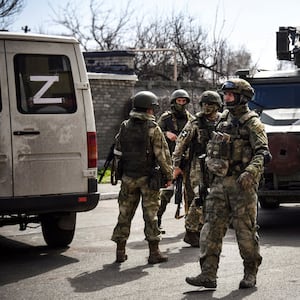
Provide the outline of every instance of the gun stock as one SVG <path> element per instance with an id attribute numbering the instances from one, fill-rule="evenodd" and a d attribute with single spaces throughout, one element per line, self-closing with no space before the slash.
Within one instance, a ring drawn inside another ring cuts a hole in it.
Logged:
<path id="1" fill-rule="evenodd" d="M 98 183 L 102 183 L 101 182 L 110 164 L 114 157 L 114 150 L 115 144 L 114 142 L 111 146 L 105 162 L 101 173 L 99 178 Z"/>
<path id="2" fill-rule="evenodd" d="M 177 204 L 177 209 L 175 214 L 175 218 L 178 219 L 182 218 L 185 215 L 180 215 L 181 206 L 182 202 L 182 196 L 183 198 L 182 190 L 183 176 L 181 174 L 176 178 L 175 185 L 175 204 Z"/>

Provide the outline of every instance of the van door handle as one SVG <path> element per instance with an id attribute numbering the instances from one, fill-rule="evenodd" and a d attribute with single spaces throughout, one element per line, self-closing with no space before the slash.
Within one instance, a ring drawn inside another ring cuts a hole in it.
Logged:
<path id="1" fill-rule="evenodd" d="M 18 136 L 23 135 L 39 135 L 40 133 L 40 131 L 32 130 L 28 131 L 30 130 L 25 130 L 27 131 L 14 131 L 13 134 Z"/>

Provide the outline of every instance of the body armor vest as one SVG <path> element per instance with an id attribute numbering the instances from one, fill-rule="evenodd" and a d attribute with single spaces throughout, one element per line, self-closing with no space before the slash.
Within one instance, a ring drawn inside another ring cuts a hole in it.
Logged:
<path id="1" fill-rule="evenodd" d="M 122 162 L 123 174 L 124 174 L 130 177 L 137 178 L 144 176 L 149 176 L 154 165 L 154 156 L 152 148 L 150 144 L 149 129 L 151 127 L 155 127 L 155 123 L 152 121 L 143 120 L 136 118 L 131 118 L 124 125 L 121 129 L 120 136 L 120 143 L 122 151 L 122 156 L 121 160 Z"/>
<path id="2" fill-rule="evenodd" d="M 212 133 L 215 129 L 216 125 L 219 123 L 221 118 L 219 117 L 213 122 L 208 121 L 203 113 L 198 113 L 195 120 L 192 122 L 197 124 L 197 138 L 193 141 L 192 148 L 193 153 L 198 157 L 201 155 L 206 153 L 206 149 L 208 141 L 211 139 Z"/>
<path id="3" fill-rule="evenodd" d="M 177 135 L 178 136 L 180 132 L 181 132 L 188 120 L 187 112 L 182 118 L 176 118 L 176 117 L 173 113 L 169 112 L 168 113 L 165 118 L 164 116 L 163 122 L 164 120 L 164 126 L 163 131 L 169 131 Z M 168 139 L 166 139 L 167 141 L 170 152 L 171 154 L 174 151 L 176 143 L 175 141 L 171 141 Z"/>
<path id="4" fill-rule="evenodd" d="M 217 159 L 223 160 L 224 166 L 227 165 L 228 169 L 225 175 L 238 174 L 242 172 L 248 165 L 252 158 L 254 154 L 249 140 L 249 131 L 247 125 L 247 121 L 254 117 L 258 117 L 256 113 L 250 111 L 245 114 L 239 119 L 232 119 L 228 114 L 228 119 L 220 123 L 217 127 L 217 132 L 214 134 L 207 147 L 207 155 L 209 159 Z"/>

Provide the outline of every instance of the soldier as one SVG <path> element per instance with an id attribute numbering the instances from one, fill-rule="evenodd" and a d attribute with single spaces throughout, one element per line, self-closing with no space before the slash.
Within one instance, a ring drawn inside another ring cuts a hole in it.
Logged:
<path id="1" fill-rule="evenodd" d="M 199 104 L 201 111 L 196 114 L 196 118 L 188 122 L 180 134 L 177 140 L 175 150 L 172 157 L 174 170 L 172 175 L 175 179 L 182 171 L 180 167 L 180 159 L 183 153 L 189 148 L 189 157 L 191 161 L 191 167 L 190 176 L 191 184 L 193 189 L 199 189 L 199 185 L 206 186 L 207 176 L 205 169 L 204 171 L 202 163 L 202 170 L 199 158 L 200 156 L 206 153 L 206 145 L 211 136 L 212 132 L 221 118 L 221 114 L 219 111 L 222 105 L 222 101 L 220 95 L 214 91 L 204 91 L 200 97 Z M 186 232 L 184 237 L 184 241 L 194 247 L 199 247 L 199 239 L 200 233 L 203 223 L 203 217 L 202 210 L 203 204 L 198 201 L 204 199 L 205 195 L 199 195 L 199 197 L 193 199 L 185 220 L 185 226 Z M 204 193 L 203 189 L 200 193 Z M 194 194 L 197 194 L 196 190 Z"/>
<path id="2" fill-rule="evenodd" d="M 188 112 L 186 106 L 190 101 L 189 95 L 184 89 L 179 89 L 174 91 L 171 95 L 171 111 L 167 111 L 162 114 L 158 121 L 158 123 L 162 130 L 166 138 L 169 148 L 171 156 L 174 150 L 177 137 L 187 122 L 193 118 L 193 115 Z M 160 193 L 160 198 L 161 202 L 160 207 L 158 213 L 158 224 L 160 228 L 161 222 L 162 216 L 166 209 L 167 205 L 172 197 L 174 193 L 174 187 L 173 185 L 167 189 L 162 189 Z M 188 166 L 186 166 L 184 174 L 185 192 L 185 197 L 191 197 L 191 190 L 185 176 L 188 172 Z M 180 161 L 183 163 L 185 161 Z"/>
<path id="3" fill-rule="evenodd" d="M 142 202 L 143 216 L 145 224 L 145 238 L 148 242 L 150 252 L 148 260 L 148 264 L 153 264 L 167 261 L 167 256 L 163 256 L 158 247 L 161 235 L 157 222 L 157 212 L 159 208 L 159 192 L 160 184 L 157 180 L 159 176 L 151 176 L 151 172 L 159 167 L 167 180 L 166 187 L 172 184 L 172 173 L 171 158 L 165 138 L 159 126 L 155 121 L 154 112 L 154 108 L 158 106 L 158 99 L 156 95 L 148 91 L 142 91 L 133 96 L 133 109 L 130 113 L 130 118 L 122 123 L 119 131 L 116 137 L 116 144 L 114 153 L 119 159 L 122 171 L 121 184 L 121 188 L 118 199 L 119 207 L 119 211 L 118 222 L 113 231 L 112 240 L 117 243 L 116 258 L 116 262 L 124 262 L 127 258 L 125 249 L 126 243 L 130 233 L 131 222 L 142 196 Z"/>
<path id="4" fill-rule="evenodd" d="M 248 102 L 254 96 L 254 90 L 248 82 L 242 79 L 233 79 L 225 82 L 222 86 L 225 104 L 229 111 L 226 119 L 218 124 L 217 129 L 207 147 L 207 165 L 209 172 L 213 178 L 206 201 L 205 222 L 201 231 L 200 240 L 200 259 L 201 273 L 195 277 L 187 277 L 186 282 L 192 285 L 213 288 L 217 286 L 216 279 L 223 238 L 225 234 L 231 221 L 235 231 L 240 253 L 243 260 L 244 270 L 244 276 L 240 283 L 238 288 L 251 288 L 255 286 L 258 268 L 262 260 L 259 248 L 257 229 L 257 190 L 266 160 L 269 156 L 268 142 L 265 130 L 257 114 L 249 109 Z"/>

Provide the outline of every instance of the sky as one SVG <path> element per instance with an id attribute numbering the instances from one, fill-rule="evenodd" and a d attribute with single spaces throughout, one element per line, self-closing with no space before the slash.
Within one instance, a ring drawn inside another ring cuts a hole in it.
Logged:
<path id="1" fill-rule="evenodd" d="M 252 62 L 260 69 L 276 69 L 278 64 L 276 57 L 276 31 L 278 31 L 280 26 L 292 26 L 296 27 L 300 26 L 300 20 L 299 16 L 300 6 L 300 0 L 294 0 L 277 1 L 273 0 L 253 0 L 249 1 L 237 0 L 124 0 L 100 0 L 98 1 L 108 5 L 113 5 L 117 15 L 119 7 L 124 7 L 127 2 L 131 1 L 133 7 L 135 8 L 137 15 L 146 17 L 155 14 L 161 15 L 165 13 L 170 15 L 170 11 L 178 12 L 185 11 L 197 19 L 203 28 L 209 32 L 214 32 L 221 33 L 223 37 L 227 39 L 233 50 L 237 50 L 243 47 L 252 54 Z M 10 28 L 14 31 L 22 32 L 21 28 L 27 25 L 31 30 L 31 32 L 37 32 L 41 29 L 50 34 L 61 32 L 63 29 L 54 25 L 53 21 L 53 9 L 58 11 L 60 7 L 65 7 L 68 2 L 67 0 L 26 0 L 27 3 L 25 8 Z M 78 10 L 82 17 L 83 22 L 88 17 L 88 13 L 90 0 L 72 0 L 71 3 L 78 3 Z"/>

